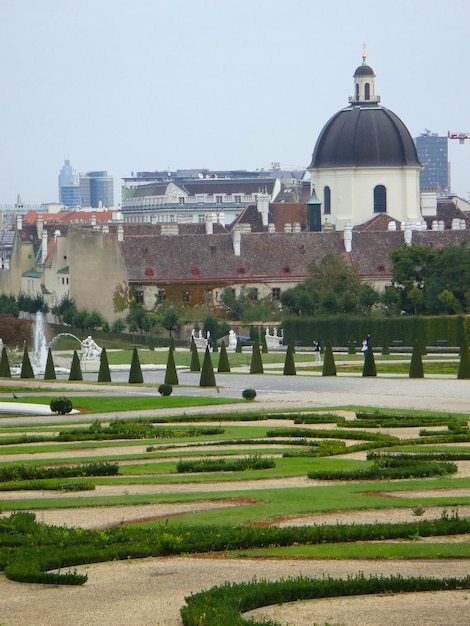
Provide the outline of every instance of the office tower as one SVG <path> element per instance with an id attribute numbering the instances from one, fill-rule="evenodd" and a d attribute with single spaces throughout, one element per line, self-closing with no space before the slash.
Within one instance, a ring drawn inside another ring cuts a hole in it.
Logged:
<path id="1" fill-rule="evenodd" d="M 60 171 L 58 178 L 59 196 L 59 202 L 62 202 L 65 206 L 70 207 L 80 206 L 81 198 L 79 182 L 79 178 L 77 174 L 70 164 L 70 160 L 65 159 L 64 164 Z"/>
<path id="2" fill-rule="evenodd" d="M 426 132 L 415 138 L 418 155 L 423 167 L 420 173 L 420 191 L 434 191 L 438 193 L 448 193 L 450 190 L 450 165 L 448 161 L 448 140 L 446 136 L 441 136 L 426 129 Z"/>
<path id="3" fill-rule="evenodd" d="M 114 184 L 113 177 L 108 175 L 107 171 L 92 171 L 84 174 L 80 174 L 80 180 L 81 202 L 82 207 L 87 207 L 98 208 L 105 207 L 109 208 L 114 206 L 114 193 L 113 186 Z"/>

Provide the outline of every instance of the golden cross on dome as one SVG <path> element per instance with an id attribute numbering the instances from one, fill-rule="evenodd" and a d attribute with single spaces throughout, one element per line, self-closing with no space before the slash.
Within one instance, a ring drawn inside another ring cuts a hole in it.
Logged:
<path id="1" fill-rule="evenodd" d="M 363 65 L 365 65 L 367 56 L 366 49 L 367 51 L 367 47 L 365 43 L 362 44 L 362 48 L 363 52 L 362 53 Z"/>

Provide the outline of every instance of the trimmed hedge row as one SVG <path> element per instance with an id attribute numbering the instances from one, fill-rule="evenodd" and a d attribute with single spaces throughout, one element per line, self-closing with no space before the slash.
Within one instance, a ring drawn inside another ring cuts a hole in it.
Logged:
<path id="1" fill-rule="evenodd" d="M 230 550 L 293 545 L 363 541 L 403 538 L 411 536 L 441 536 L 470 533 L 470 519 L 462 519 L 455 517 L 429 521 L 424 520 L 395 524 L 387 523 L 355 525 L 346 524 L 294 527 L 220 526 L 212 525 L 196 526 L 170 526 L 163 524 L 151 529 L 128 526 L 114 527 L 98 531 L 50 526 L 36 522 L 34 513 L 16 513 L 7 518 L 0 518 L 0 569 L 4 569 L 7 577 L 13 580 L 25 580 L 30 571 L 29 581 L 39 580 L 40 574 L 47 571 L 88 563 L 154 556 L 219 552 Z M 72 575 L 67 584 L 74 580 Z M 60 583 L 60 578 L 53 581 Z"/>
<path id="2" fill-rule="evenodd" d="M 104 462 L 97 462 L 93 463 L 76 465 L 47 467 L 22 464 L 10 464 L 0 468 L 0 482 L 31 480 L 91 476 L 111 476 L 119 474 L 119 467 L 118 463 Z"/>
<path id="3" fill-rule="evenodd" d="M 466 589 L 470 588 L 470 577 L 445 579 L 414 577 L 404 578 L 399 575 L 387 577 L 379 576 L 371 576 L 367 579 L 362 573 L 345 579 L 337 579 L 329 577 L 317 578 L 301 577 L 271 581 L 254 579 L 250 582 L 238 583 L 227 583 L 184 598 L 187 604 L 180 611 L 184 626 L 220 626 L 224 625 L 237 626 L 245 626 L 248 622 L 243 618 L 242 613 L 264 606 L 311 599 L 345 596 L 445 590 Z M 252 626 L 280 626 L 275 622 L 260 622 L 251 620 Z"/>
<path id="4" fill-rule="evenodd" d="M 203 472 L 232 471 L 240 471 L 266 469 L 274 468 L 276 464 L 273 458 L 264 458 L 257 455 L 253 455 L 248 457 L 239 459 L 215 458 L 209 458 L 194 460 L 180 460 L 177 464 L 177 473 Z"/>

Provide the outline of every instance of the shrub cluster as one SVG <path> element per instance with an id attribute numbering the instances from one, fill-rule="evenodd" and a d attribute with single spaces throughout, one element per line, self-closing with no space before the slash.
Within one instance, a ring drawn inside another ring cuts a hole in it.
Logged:
<path id="1" fill-rule="evenodd" d="M 264 458 L 258 455 L 252 455 L 247 457 L 235 459 L 219 458 L 207 458 L 195 460 L 180 460 L 177 464 L 177 473 L 202 472 L 233 471 L 240 471 L 266 469 L 275 468 L 275 461 L 271 458 Z"/>
<path id="2" fill-rule="evenodd" d="M 59 397 L 51 400 L 50 404 L 50 408 L 52 412 L 57 413 L 61 415 L 64 415 L 71 412 L 73 408 L 72 402 L 69 398 L 63 397 Z"/>

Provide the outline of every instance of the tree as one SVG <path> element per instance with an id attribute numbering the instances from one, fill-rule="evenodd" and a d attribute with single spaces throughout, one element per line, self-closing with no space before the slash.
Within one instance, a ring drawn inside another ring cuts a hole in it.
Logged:
<path id="1" fill-rule="evenodd" d="M 34 296 L 21 292 L 18 296 L 17 303 L 20 310 L 24 312 L 29 313 L 30 317 L 39 311 L 46 313 L 48 310 L 48 306 L 43 297 L 41 293 Z"/>
<path id="2" fill-rule="evenodd" d="M 206 347 L 203 362 L 201 373 L 199 387 L 212 387 L 216 386 L 216 382 L 212 364 L 211 355 L 208 347 Z"/>
<path id="3" fill-rule="evenodd" d="M 129 378 L 128 380 L 129 384 L 143 383 L 143 377 L 140 363 L 137 349 L 134 346 L 132 359 L 129 374 Z"/>
<path id="4" fill-rule="evenodd" d="M 177 372 L 174 357 L 174 350 L 170 347 L 168 353 L 167 363 L 166 367 L 164 383 L 171 385 L 177 385 L 179 384 Z"/>
<path id="5" fill-rule="evenodd" d="M 25 345 L 24 349 L 21 369 L 20 378 L 23 379 L 34 379 L 34 374 L 33 370 L 29 356 L 27 346 Z"/>
<path id="6" fill-rule="evenodd" d="M 191 338 L 191 356 L 190 371 L 193 372 L 199 372 L 201 369 L 199 357 L 196 344 L 193 338 Z"/>
<path id="7" fill-rule="evenodd" d="M 420 345 L 418 340 L 415 340 L 413 348 L 412 355 L 410 363 L 409 376 L 411 378 L 423 378 L 424 376 Z"/>
<path id="8" fill-rule="evenodd" d="M 92 310 L 87 316 L 85 321 L 87 330 L 94 332 L 99 328 L 103 326 L 105 322 L 104 318 L 97 310 Z"/>
<path id="9" fill-rule="evenodd" d="M 44 375 L 44 380 L 55 380 L 56 376 L 54 364 L 51 349 L 49 346 L 47 357 Z"/>
<path id="10" fill-rule="evenodd" d="M 255 340 L 252 350 L 252 356 L 250 368 L 250 374 L 261 374 L 264 372 L 260 350 L 259 341 Z"/>
<path id="11" fill-rule="evenodd" d="M 60 317 L 64 323 L 71 325 L 74 315 L 77 309 L 74 301 L 68 294 L 64 294 L 60 301 L 56 306 L 52 308 L 52 313 Z"/>
<path id="12" fill-rule="evenodd" d="M 1 294 L 0 297 L 0 314 L 7 315 L 12 315 L 18 319 L 19 313 L 19 308 L 15 296 L 11 295 Z"/>
<path id="13" fill-rule="evenodd" d="M 322 373 L 322 376 L 336 376 L 336 367 L 332 348 L 330 339 L 326 341 Z"/>
<path id="14" fill-rule="evenodd" d="M 180 321 L 182 317 L 182 311 L 174 304 L 170 304 L 165 302 L 158 307 L 158 315 L 159 321 L 163 328 L 169 332 L 169 336 L 172 337 L 172 332 L 176 331 L 180 325 Z"/>
<path id="15" fill-rule="evenodd" d="M 309 277 L 303 282 L 281 293 L 281 301 L 283 308 L 295 314 L 304 315 L 322 316 L 336 314 L 369 314 L 373 306 L 380 301 L 380 294 L 369 285 L 363 282 L 352 266 L 347 263 L 343 258 L 327 253 L 318 264 L 314 260 L 309 267 Z"/>
<path id="16" fill-rule="evenodd" d="M 278 301 L 274 300 L 271 295 L 262 299 L 258 299 L 258 294 L 256 289 L 252 288 L 247 288 L 246 285 L 242 285 L 238 296 L 232 287 L 226 287 L 220 295 L 222 309 L 230 320 L 242 320 L 246 322 L 255 321 L 269 321 L 278 317 L 280 307 Z"/>
<path id="17" fill-rule="evenodd" d="M 213 315 L 207 315 L 202 322 L 202 328 L 204 333 L 210 332 L 210 337 L 212 341 L 214 347 L 217 341 L 217 340 L 226 335 L 228 335 L 230 328 L 226 320 L 222 320 L 218 318 Z"/>
<path id="18" fill-rule="evenodd" d="M 98 375 L 98 382 L 102 383 L 111 382 L 111 375 L 107 355 L 106 350 L 104 347 L 101 352 L 100 359 L 100 365 Z"/>
<path id="19" fill-rule="evenodd" d="M 294 349 L 292 344 L 288 344 L 285 360 L 283 374 L 286 375 L 296 375 L 296 370 L 294 356 Z"/>
<path id="20" fill-rule="evenodd" d="M 226 348 L 224 340 L 222 341 L 221 346 L 219 357 L 218 366 L 218 373 L 225 373 L 230 372 L 230 365 Z"/>
<path id="21" fill-rule="evenodd" d="M 74 312 L 72 326 L 81 330 L 83 335 L 87 326 L 89 312 L 87 308 L 82 308 Z"/>
<path id="22" fill-rule="evenodd" d="M 126 322 L 121 318 L 117 318 L 112 322 L 111 327 L 110 329 L 112 333 L 116 334 L 120 334 L 125 330 L 126 326 Z"/>
<path id="23" fill-rule="evenodd" d="M 69 374 L 69 381 L 79 381 L 83 380 L 83 378 L 80 361 L 76 350 L 74 350 L 72 360 L 71 366 Z"/>

